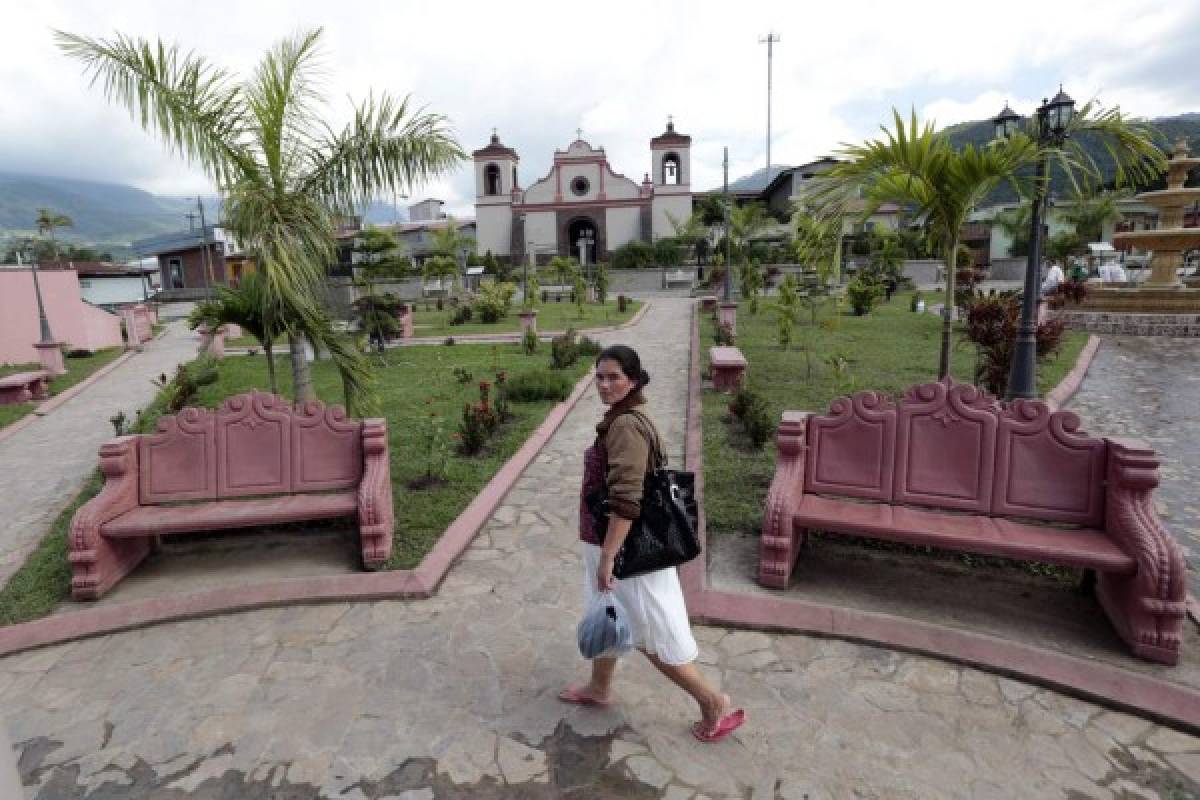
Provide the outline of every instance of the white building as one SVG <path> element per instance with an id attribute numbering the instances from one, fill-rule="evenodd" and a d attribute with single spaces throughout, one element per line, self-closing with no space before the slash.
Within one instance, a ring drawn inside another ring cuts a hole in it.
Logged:
<path id="1" fill-rule="evenodd" d="M 70 262 L 78 275 L 82 298 L 93 305 L 110 309 L 143 302 L 158 291 L 159 268 L 155 259 L 149 259 L 149 264 L 132 264 L 122 265 L 94 262 Z"/>
<path id="2" fill-rule="evenodd" d="M 550 172 L 525 190 L 520 187 L 517 168 L 519 157 L 515 150 L 502 144 L 494 132 L 487 147 L 475 151 L 477 251 L 518 262 L 533 252 L 547 259 L 552 254 L 582 257 L 585 264 L 607 259 L 612 251 L 633 240 L 650 241 L 675 234 L 668 215 L 682 223 L 693 211 L 690 184 L 690 137 L 677 133 L 669 120 L 665 132 L 649 141 L 652 169 L 639 184 L 612 170 L 603 148 L 596 148 L 580 138 L 555 154 Z"/>

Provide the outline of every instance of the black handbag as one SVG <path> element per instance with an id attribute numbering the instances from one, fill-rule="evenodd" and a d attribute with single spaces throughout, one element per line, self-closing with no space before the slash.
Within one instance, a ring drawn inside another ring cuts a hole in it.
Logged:
<path id="1" fill-rule="evenodd" d="M 666 456 L 657 448 L 657 438 L 651 434 L 651 440 L 655 458 L 655 468 L 646 474 L 640 516 L 635 520 L 615 559 L 613 575 L 620 580 L 666 568 L 678 566 L 695 558 L 702 551 L 697 534 L 698 510 L 694 495 L 695 475 L 690 472 L 666 469 Z M 605 486 L 587 495 L 585 500 L 595 522 L 595 533 L 602 543 L 607 532 L 610 509 Z"/>

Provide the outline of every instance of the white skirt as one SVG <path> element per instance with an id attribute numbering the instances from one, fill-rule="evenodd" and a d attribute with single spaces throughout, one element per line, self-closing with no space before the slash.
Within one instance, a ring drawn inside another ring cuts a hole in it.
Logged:
<path id="1" fill-rule="evenodd" d="M 678 666 L 692 662 L 698 655 L 698 647 L 692 634 L 683 594 L 676 568 L 668 568 L 634 577 L 615 581 L 613 592 L 628 613 L 636 647 L 656 656 L 667 665 Z M 602 554 L 602 547 L 584 542 L 584 599 L 586 608 L 597 594 L 596 573 Z"/>

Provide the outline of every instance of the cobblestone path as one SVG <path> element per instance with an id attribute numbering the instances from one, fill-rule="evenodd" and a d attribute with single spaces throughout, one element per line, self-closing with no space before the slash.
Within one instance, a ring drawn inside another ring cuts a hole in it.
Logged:
<path id="1" fill-rule="evenodd" d="M 574 643 L 574 626 L 582 605 L 581 570 L 575 531 L 581 453 L 602 407 L 590 394 L 567 419 L 430 601 L 339 604 L 266 610 L 171 624 L 44 649 L 0 660 L 0 704 L 18 749 L 29 798 L 262 798 L 372 800 L 455 798 L 634 798 L 776 800 L 840 798 L 1200 798 L 1200 739 L 1046 690 L 930 659 L 842 641 L 697 627 L 703 670 L 748 710 L 749 724 L 720 745 L 701 745 L 687 731 L 696 711 L 639 656 L 628 660 L 618 673 L 619 703 L 601 712 L 559 704 L 556 691 L 586 673 Z M 613 335 L 640 347 L 653 378 L 648 394 L 678 464 L 682 440 L 690 303 L 658 299 L 639 328 Z"/>
<path id="2" fill-rule="evenodd" d="M 158 389 L 150 380 L 164 373 L 170 376 L 178 363 L 192 359 L 196 355 L 197 339 L 183 322 L 173 322 L 162 336 L 146 344 L 145 349 L 56 409 L 0 443 L 0 586 L 4 585 L 47 532 L 56 517 L 77 492 L 89 474 L 97 467 L 99 446 L 114 435 L 109 418 L 121 410 L 129 417 L 151 401 Z"/>
<path id="3" fill-rule="evenodd" d="M 1106 336 L 1078 393 L 1067 406 L 1080 415 L 1085 432 L 1146 439 L 1162 458 L 1161 484 L 1155 495 L 1163 521 L 1184 547 L 1189 560 L 1189 586 L 1193 595 L 1200 595 L 1200 501 L 1196 487 L 1200 469 L 1200 349 L 1195 338 Z"/>

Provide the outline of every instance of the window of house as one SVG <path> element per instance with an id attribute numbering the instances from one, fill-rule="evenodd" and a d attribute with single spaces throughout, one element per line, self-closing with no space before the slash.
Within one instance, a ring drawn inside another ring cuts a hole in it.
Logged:
<path id="1" fill-rule="evenodd" d="M 494 164 L 489 164 L 485 169 L 485 194 L 490 195 L 497 195 L 501 193 L 501 184 L 500 171 L 498 166 Z"/>

